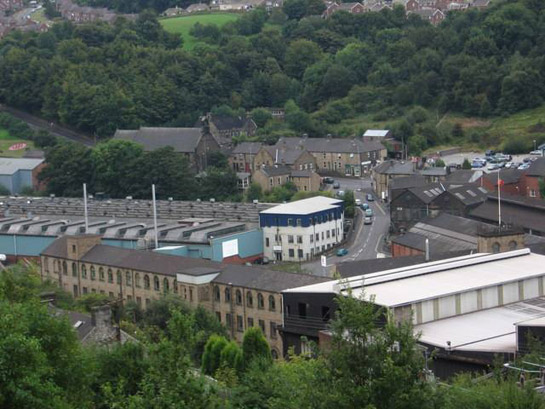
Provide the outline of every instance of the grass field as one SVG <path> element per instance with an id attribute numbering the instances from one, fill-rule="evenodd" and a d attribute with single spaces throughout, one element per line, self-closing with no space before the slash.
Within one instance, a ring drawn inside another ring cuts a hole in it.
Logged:
<path id="1" fill-rule="evenodd" d="M 23 156 L 26 150 L 25 149 L 14 151 L 10 151 L 9 147 L 17 143 L 21 143 L 22 142 L 27 144 L 27 149 L 34 149 L 34 145 L 32 141 L 16 139 L 13 139 L 10 135 L 8 131 L 4 129 L 0 129 L 0 157 L 7 157 L 18 158 Z"/>
<path id="2" fill-rule="evenodd" d="M 188 50 L 192 49 L 198 41 L 189 34 L 192 27 L 198 22 L 202 24 L 214 24 L 220 26 L 220 27 L 227 23 L 238 19 L 239 15 L 232 13 L 211 13 L 207 14 L 202 14 L 163 19 L 160 22 L 164 29 L 169 32 L 181 34 L 183 41 L 183 47 Z"/>

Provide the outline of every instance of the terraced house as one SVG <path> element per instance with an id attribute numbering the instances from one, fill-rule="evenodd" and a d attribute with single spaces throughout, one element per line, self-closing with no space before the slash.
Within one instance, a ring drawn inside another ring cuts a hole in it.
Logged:
<path id="1" fill-rule="evenodd" d="M 77 297 L 91 293 L 105 294 L 124 303 L 133 301 L 145 309 L 151 301 L 167 294 L 177 295 L 193 307 L 200 305 L 213 313 L 227 328 L 232 338 L 241 343 L 244 330 L 253 326 L 259 326 L 269 342 L 273 356 L 278 357 L 283 352 L 282 340 L 276 329 L 282 321 L 281 291 L 296 285 L 305 285 L 324 281 L 324 278 L 273 271 L 258 267 L 228 265 L 200 259 L 163 254 L 150 251 L 131 250 L 100 244 L 101 235 L 61 236 L 41 253 L 41 279 L 55 281 L 61 288 Z"/>

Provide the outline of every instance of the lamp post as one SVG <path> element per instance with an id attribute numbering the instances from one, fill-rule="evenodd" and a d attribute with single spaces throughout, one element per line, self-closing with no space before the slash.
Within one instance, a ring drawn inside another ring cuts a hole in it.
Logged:
<path id="1" fill-rule="evenodd" d="M 537 150 L 537 143 L 535 142 L 537 142 L 534 138 L 533 142 L 534 146 L 534 150 Z"/>

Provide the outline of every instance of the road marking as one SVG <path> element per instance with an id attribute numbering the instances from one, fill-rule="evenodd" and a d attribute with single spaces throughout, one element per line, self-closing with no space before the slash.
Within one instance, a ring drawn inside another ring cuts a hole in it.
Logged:
<path id="1" fill-rule="evenodd" d="M 377 206 L 384 216 L 386 216 L 386 214 L 384 210 L 383 210 L 381 206 L 378 202 L 377 200 L 376 202 L 375 202 Z"/>

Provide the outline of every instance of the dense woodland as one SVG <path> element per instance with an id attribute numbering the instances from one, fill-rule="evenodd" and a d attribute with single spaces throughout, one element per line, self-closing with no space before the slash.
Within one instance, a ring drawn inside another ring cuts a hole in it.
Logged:
<path id="1" fill-rule="evenodd" d="M 545 408 L 545 400 L 533 390 L 534 380 L 528 379 L 523 390 L 516 385 L 516 374 L 502 374 L 498 369 L 492 378 L 476 380 L 465 377 L 441 383 L 425 379 L 423 354 L 416 348 L 411 327 L 391 325 L 381 328 L 376 326 L 378 311 L 354 298 L 339 298 L 342 315 L 337 316 L 332 326 L 333 335 L 332 348 L 312 356 L 290 356 L 288 360 L 272 361 L 266 341 L 258 328 L 247 330 L 241 346 L 227 340 L 227 331 L 214 317 L 203 309 L 192 310 L 174 295 L 153 302 L 144 313 L 132 302 L 114 312 L 122 328 L 139 340 L 121 346 L 106 348 L 80 345 L 74 330 L 66 318 L 52 316 L 39 294 L 56 292 L 56 305 L 64 309 L 89 312 L 91 308 L 109 301 L 101 294 L 90 294 L 75 300 L 49 283 L 42 283 L 32 267 L 15 266 L 0 273 L 0 407 L 21 409 L 120 408 L 134 409 L 185 408 L 342 409 L 363 408 L 386 409 L 399 408 L 432 409 Z M 539 360 L 535 352 L 527 360 Z M 391 347 L 399 342 L 399 352 Z"/>
<path id="2" fill-rule="evenodd" d="M 359 15 L 338 12 L 328 19 L 318 17 L 324 5 L 319 0 L 287 0 L 282 11 L 276 10 L 269 14 L 264 9 L 257 9 L 222 27 L 199 25 L 192 31 L 201 41 L 190 51 L 181 49 L 183 38 L 165 32 L 152 11 L 143 11 L 135 22 L 119 20 L 112 26 L 98 23 L 75 26 L 67 22 L 56 24 L 46 33 L 13 33 L 0 42 L 0 101 L 104 137 L 112 135 L 116 128 L 134 128 L 142 125 L 193 126 L 198 116 L 215 107 L 237 110 L 251 110 L 258 107 L 287 106 L 287 123 L 265 122 L 259 136 L 272 141 L 280 135 L 306 133 L 315 137 L 331 133 L 348 136 L 355 128 L 343 128 L 344 120 L 366 115 L 376 120 L 388 121 L 397 138 L 408 138 L 414 154 L 429 146 L 448 142 L 451 134 L 438 131 L 429 121 L 448 111 L 473 116 L 507 115 L 543 103 L 545 66 L 545 3 L 538 0 L 496 1 L 485 11 L 452 12 L 437 28 L 413 15 L 406 18 L 403 8 Z"/>

